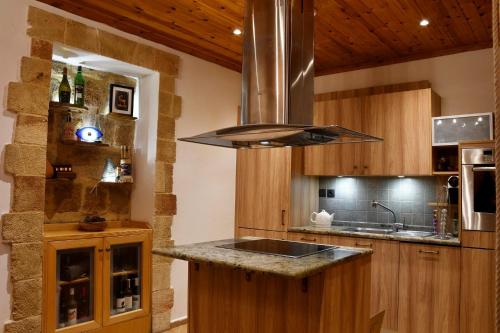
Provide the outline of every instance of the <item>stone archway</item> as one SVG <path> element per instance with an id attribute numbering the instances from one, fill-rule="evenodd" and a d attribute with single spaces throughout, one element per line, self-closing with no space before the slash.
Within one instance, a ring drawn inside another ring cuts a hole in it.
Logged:
<path id="1" fill-rule="evenodd" d="M 29 27 L 26 34 L 31 37 L 31 56 L 21 58 L 21 82 L 11 82 L 8 87 L 7 98 L 7 110 L 17 114 L 13 142 L 4 148 L 4 170 L 13 176 L 10 212 L 2 216 L 2 241 L 11 243 L 10 270 L 10 279 L 12 286 L 12 300 L 11 321 L 5 324 L 5 331 L 9 333 L 28 332 L 32 333 L 41 332 L 42 296 L 42 274 L 45 177 L 50 78 L 53 43 L 59 43 L 150 69 L 159 73 L 160 79 L 158 109 L 158 127 L 154 194 L 153 247 L 171 246 L 170 231 L 173 216 L 176 212 L 176 197 L 172 192 L 173 166 L 176 156 L 175 121 L 181 114 L 181 98 L 175 95 L 175 79 L 178 75 L 179 57 L 64 17 L 30 6 L 28 16 Z M 173 302 L 173 291 L 170 287 L 170 260 L 160 256 L 153 256 L 153 285 L 152 306 L 153 332 L 162 332 L 169 328 L 170 312 Z"/>

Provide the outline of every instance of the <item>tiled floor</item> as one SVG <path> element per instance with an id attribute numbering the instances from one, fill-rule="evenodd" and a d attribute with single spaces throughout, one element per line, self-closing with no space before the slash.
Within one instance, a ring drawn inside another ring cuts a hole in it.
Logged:
<path id="1" fill-rule="evenodd" d="M 168 331 L 167 333 L 187 333 L 187 325 L 181 325 L 183 326 L 179 326 Z"/>

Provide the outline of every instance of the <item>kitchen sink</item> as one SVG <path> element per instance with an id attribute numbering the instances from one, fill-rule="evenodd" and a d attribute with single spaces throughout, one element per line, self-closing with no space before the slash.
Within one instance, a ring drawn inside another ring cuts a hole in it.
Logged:
<path id="1" fill-rule="evenodd" d="M 416 237 L 428 237 L 433 235 L 433 233 L 432 232 L 424 231 L 418 231 L 406 230 L 403 230 L 396 232 L 395 235 L 405 236 Z"/>
<path id="2" fill-rule="evenodd" d="M 390 234 L 394 232 L 394 230 L 390 229 L 371 228 L 363 227 L 350 227 L 342 229 L 342 231 L 353 232 L 365 233 L 376 234 Z"/>

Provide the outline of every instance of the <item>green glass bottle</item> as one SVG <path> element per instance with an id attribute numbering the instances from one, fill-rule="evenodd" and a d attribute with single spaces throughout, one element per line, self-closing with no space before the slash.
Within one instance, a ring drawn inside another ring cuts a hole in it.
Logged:
<path id="1" fill-rule="evenodd" d="M 59 86 L 59 102 L 62 103 L 70 103 L 71 92 L 71 88 L 67 77 L 67 69 L 68 68 L 64 67 L 63 72 L 63 77 L 61 82 Z"/>
<path id="2" fill-rule="evenodd" d="M 82 73 L 82 66 L 78 66 L 78 71 L 75 77 L 74 86 L 75 84 L 75 104 L 79 106 L 84 106 L 84 90 L 85 82 Z"/>

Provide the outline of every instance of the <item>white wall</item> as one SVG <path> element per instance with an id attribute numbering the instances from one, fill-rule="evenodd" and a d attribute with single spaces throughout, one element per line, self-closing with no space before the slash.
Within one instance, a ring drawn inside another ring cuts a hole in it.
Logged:
<path id="1" fill-rule="evenodd" d="M 159 74 L 155 73 L 147 76 L 140 77 L 136 94 L 139 98 L 139 115 L 136 121 L 135 134 L 133 163 L 134 173 L 134 185 L 131 198 L 131 219 L 134 221 L 146 221 L 151 223 L 154 211 L 154 189 L 155 181 L 152 170 L 155 170 L 156 150 L 157 121 L 158 117 Z"/>
<path id="2" fill-rule="evenodd" d="M 315 81 L 315 93 L 321 93 L 342 90 L 346 90 L 406 82 L 425 80 L 430 81 L 433 89 L 442 97 L 442 115 L 464 114 L 469 113 L 494 112 L 494 101 L 493 58 L 492 49 L 481 50 L 391 65 L 317 77 Z"/>
<path id="3" fill-rule="evenodd" d="M 5 95 L 8 82 L 19 81 L 19 65 L 21 57 L 29 54 L 29 40 L 25 34 L 27 26 L 26 22 L 28 6 L 35 6 L 46 10 L 148 45 L 179 55 L 181 59 L 181 69 L 177 83 L 177 94 L 183 98 L 183 114 L 177 122 L 177 138 L 236 124 L 240 93 L 240 74 L 166 47 L 120 31 L 116 29 L 73 15 L 33 0 L 0 0 L 0 42 L 2 46 L 0 53 L 0 97 L 2 101 L 2 114 L 0 114 L 0 148 L 11 142 L 15 115 L 5 112 Z M 177 160 L 174 170 L 174 191 L 178 198 L 178 213 L 174 220 L 172 237 L 179 244 L 233 237 L 234 228 L 235 151 L 179 142 L 177 150 Z M 175 261 L 172 274 L 172 286 L 175 290 L 175 304 L 172 319 L 186 317 L 187 271 L 185 265 Z M 0 333 L 4 332 L 2 322 L 9 319 L 10 307 L 10 298 L 8 284 L 8 247 L 0 244 Z M 9 211 L 10 178 L 3 174 L 3 166 L 0 170 L 0 215 Z M 146 217 L 145 212 L 134 210 L 133 215 Z"/>
<path id="4" fill-rule="evenodd" d="M 235 150 L 230 149 L 198 145 L 190 143 L 178 142 L 177 149 L 177 161 L 174 167 L 174 191 L 177 195 L 177 212 L 172 229 L 173 238 L 177 244 L 182 244 L 234 237 Z M 207 66 L 205 61 L 190 57 L 183 59 L 182 79 L 178 81 L 177 93 L 183 97 L 183 114 L 176 124 L 176 136 L 180 137 L 203 133 L 212 130 L 236 125 L 237 119 L 237 108 L 239 104 L 241 79 L 239 74 L 214 65 Z M 187 263 L 175 260 L 172 269 L 172 285 L 175 292 L 172 320 L 187 316 Z"/>

